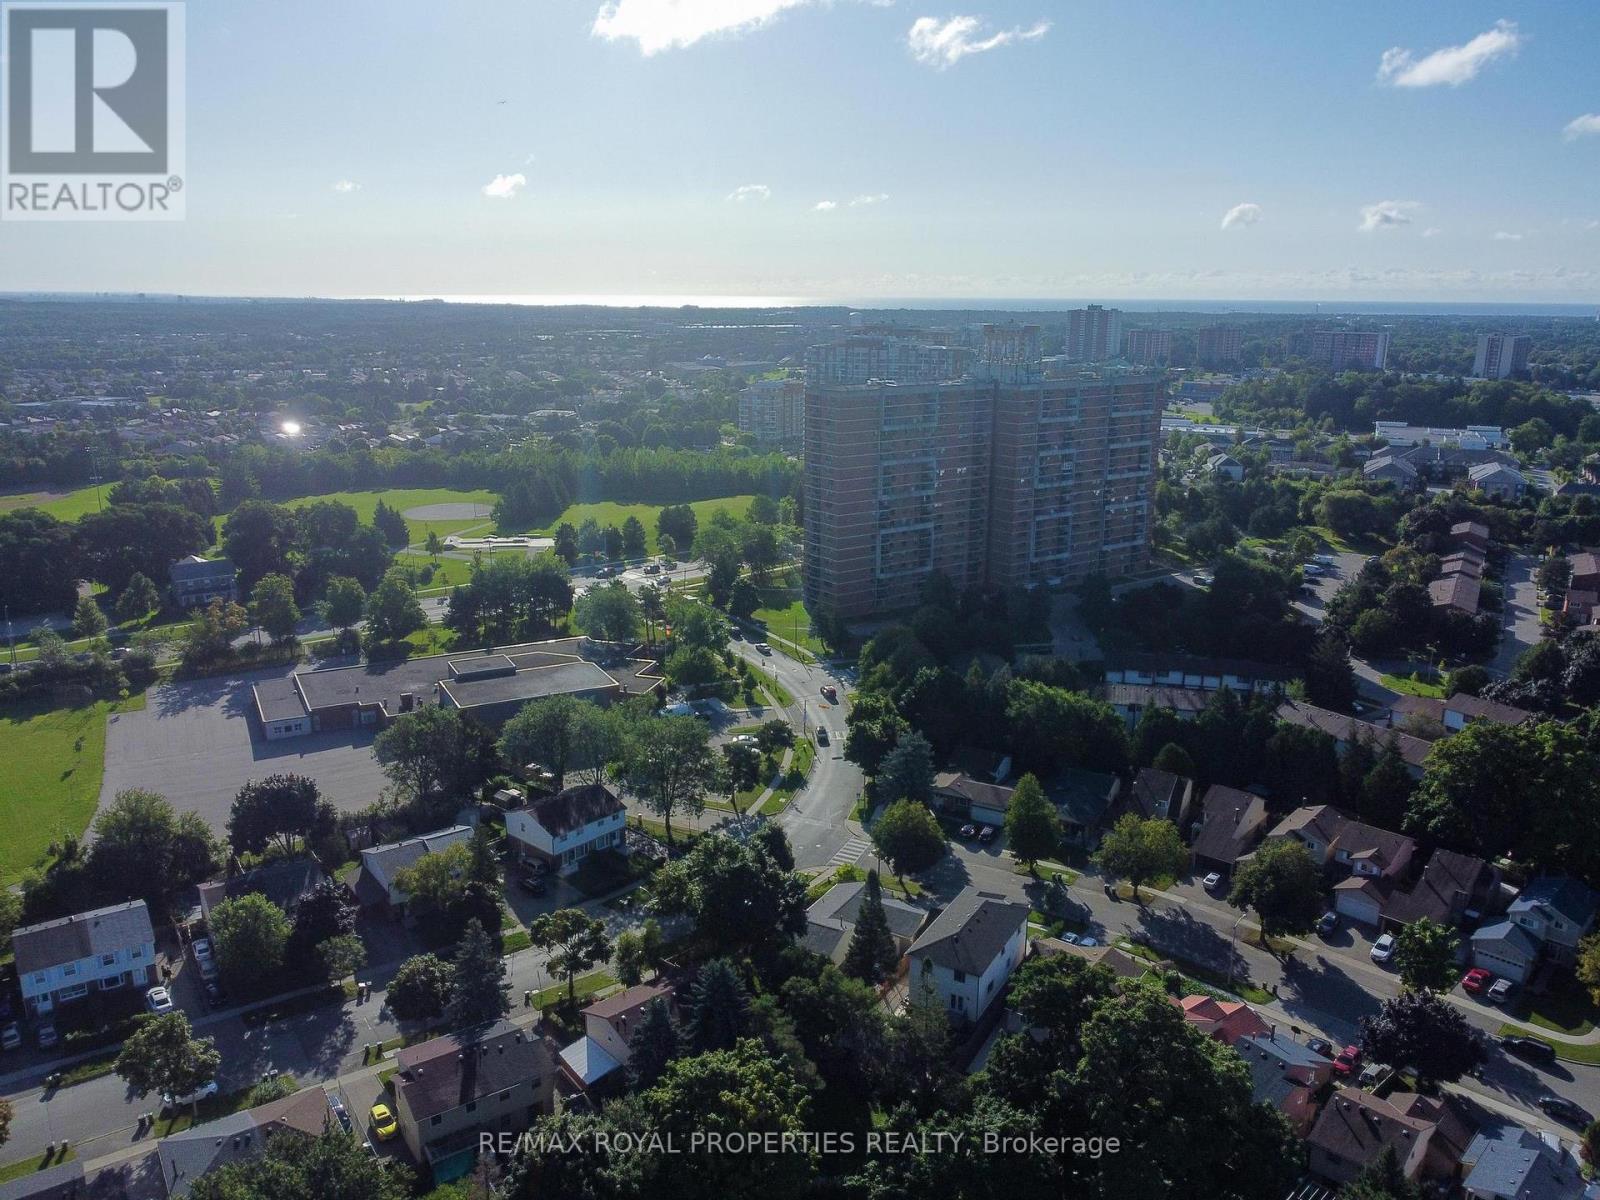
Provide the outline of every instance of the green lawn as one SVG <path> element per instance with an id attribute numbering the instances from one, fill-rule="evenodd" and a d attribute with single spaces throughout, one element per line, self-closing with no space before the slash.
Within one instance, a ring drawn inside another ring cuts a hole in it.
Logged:
<path id="1" fill-rule="evenodd" d="M 8 1183 L 57 1165 L 74 1160 L 77 1156 L 76 1151 L 69 1145 L 65 1150 L 38 1156 L 34 1156 L 0 1166 L 0 1184 Z"/>
<path id="2" fill-rule="evenodd" d="M 105 484 L 98 487 L 92 485 L 69 492 L 36 491 L 0 495 L 0 511 L 6 511 L 27 507 L 36 507 L 62 521 L 74 521 L 86 514 L 97 510 L 102 505 L 98 493 L 109 490 L 111 484 Z"/>
<path id="3" fill-rule="evenodd" d="M 649 554 L 658 553 L 656 522 L 662 505 L 646 504 L 625 504 L 605 502 L 572 505 L 546 527 L 532 532 L 551 537 L 560 524 L 569 523 L 577 529 L 585 520 L 594 519 L 601 527 L 616 526 L 619 530 L 629 516 L 636 516 L 645 528 Z M 702 526 L 718 513 L 726 511 L 740 518 L 744 517 L 754 497 L 749 494 L 690 502 L 690 506 Z"/>
<path id="4" fill-rule="evenodd" d="M 1444 698 L 1445 692 L 1442 684 L 1426 681 L 1415 674 L 1405 677 L 1386 674 L 1381 677 L 1382 685 L 1398 693 L 1428 698 Z"/>
<path id="5" fill-rule="evenodd" d="M 808 777 L 816 755 L 816 745 L 809 739 L 801 739 L 796 742 L 784 786 L 777 787 L 760 809 L 762 815 L 775 816 L 786 808 L 798 790 L 798 786 L 790 786 L 789 780 L 802 781 Z"/>
<path id="6" fill-rule="evenodd" d="M 497 493 L 486 489 L 462 490 L 443 488 L 416 488 L 342 492 L 298 498 L 286 502 L 286 507 L 299 508 L 323 500 L 340 502 L 353 508 L 363 522 L 369 522 L 380 500 L 404 513 L 409 509 L 425 505 L 449 503 L 475 503 L 492 507 L 498 499 Z M 422 544 L 429 530 L 437 532 L 441 537 L 472 527 L 482 527 L 485 533 L 491 532 L 489 517 L 473 519 L 418 520 L 407 518 L 413 544 Z M 219 527 L 223 517 L 218 517 Z"/>
<path id="7" fill-rule="evenodd" d="M 1497 1031 L 1497 1036 L 1533 1036 L 1552 1045 L 1560 1059 L 1587 1065 L 1600 1065 L 1600 1043 L 1579 1043 L 1567 1041 L 1553 1036 L 1538 1034 L 1531 1034 L 1528 1028 L 1520 1024 L 1503 1023 Z"/>
<path id="8" fill-rule="evenodd" d="M 0 886 L 15 883 L 28 868 L 42 864 L 51 842 L 67 835 L 83 835 L 96 809 L 103 773 L 107 715 L 113 711 L 142 706 L 143 696 L 121 705 L 105 701 L 73 708 L 50 708 L 40 702 L 0 709 L 0 759 L 7 767 L 0 775 L 0 811 L 5 814 L 6 836 L 0 840 Z"/>

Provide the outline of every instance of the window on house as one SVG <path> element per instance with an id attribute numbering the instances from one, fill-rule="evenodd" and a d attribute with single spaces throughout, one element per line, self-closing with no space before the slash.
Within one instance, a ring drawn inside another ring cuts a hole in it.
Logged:
<path id="1" fill-rule="evenodd" d="M 135 961 L 142 959 L 143 955 L 142 948 L 136 948 L 131 951 L 130 958 Z"/>
<path id="2" fill-rule="evenodd" d="M 77 975 L 78 969 L 76 963 L 68 963 L 62 966 L 62 974 L 66 977 L 72 977 Z"/>
<path id="3" fill-rule="evenodd" d="M 960 983 L 964 982 L 966 977 L 964 972 L 960 970 L 954 970 L 954 978 L 955 982 Z"/>
<path id="4" fill-rule="evenodd" d="M 100 964 L 103 966 L 111 966 L 115 964 L 116 958 L 115 954 L 103 954 L 100 958 Z"/>

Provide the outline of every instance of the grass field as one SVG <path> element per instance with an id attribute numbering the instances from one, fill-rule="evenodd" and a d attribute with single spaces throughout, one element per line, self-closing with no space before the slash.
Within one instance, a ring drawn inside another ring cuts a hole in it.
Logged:
<path id="1" fill-rule="evenodd" d="M 340 492 L 294 499 L 286 502 L 286 507 L 299 508 L 323 500 L 337 501 L 353 508 L 363 522 L 369 522 L 380 500 L 404 513 L 408 509 L 425 505 L 449 503 L 476 503 L 492 507 L 499 497 L 495 492 L 483 489 L 465 491 L 442 488 L 425 489 L 392 489 L 377 491 Z M 489 517 L 473 519 L 430 520 L 423 521 L 407 518 L 413 544 L 422 544 L 430 528 L 442 537 L 473 526 L 489 527 Z"/>
<path id="2" fill-rule="evenodd" d="M 656 521 L 662 506 L 650 504 L 624 504 L 608 502 L 570 505 L 558 518 L 543 529 L 530 532 L 552 537 L 559 524 L 570 523 L 576 528 L 591 518 L 602 526 L 615 526 L 620 528 L 629 516 L 636 516 L 645 528 L 649 554 L 658 553 Z M 742 518 L 754 497 L 749 494 L 690 502 L 700 525 L 704 525 L 717 513 L 725 511 Z"/>
<path id="3" fill-rule="evenodd" d="M 1418 675 L 1404 676 L 1386 674 L 1381 677 L 1381 685 L 1398 693 L 1427 698 L 1444 698 L 1444 688 L 1440 683 L 1426 681 Z"/>
<path id="4" fill-rule="evenodd" d="M 465 583 L 469 580 L 473 563 L 470 558 L 456 558 L 442 555 L 435 564 L 426 553 L 405 551 L 397 555 L 396 562 L 399 566 L 420 570 L 433 563 L 435 570 L 430 581 L 417 585 L 424 591 L 446 589 Z M 523 557 L 527 554 L 524 549 L 484 553 L 485 560 L 500 556 Z"/>
<path id="5" fill-rule="evenodd" d="M 52 840 L 67 834 L 82 835 L 96 809 L 103 773 L 107 715 L 120 706 L 104 701 L 75 708 L 48 708 L 41 704 L 16 706 L 0 712 L 0 758 L 8 767 L 0 776 L 0 812 L 6 814 L 6 836 L 0 840 L 0 886 L 15 883 L 28 868 L 41 863 Z"/>
<path id="6" fill-rule="evenodd" d="M 36 507 L 62 521 L 74 521 L 87 513 L 97 510 L 101 503 L 96 493 L 109 489 L 110 485 L 106 484 L 98 487 L 92 485 L 65 493 L 47 490 L 0 495 L 0 512 L 27 507 Z"/>

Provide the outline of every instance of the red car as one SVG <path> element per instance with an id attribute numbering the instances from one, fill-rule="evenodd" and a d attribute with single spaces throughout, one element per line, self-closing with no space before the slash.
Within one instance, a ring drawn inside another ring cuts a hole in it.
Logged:
<path id="1" fill-rule="evenodd" d="M 1469 970 L 1464 976 L 1461 982 L 1464 990 L 1472 994 L 1480 994 L 1487 990 L 1494 978 L 1491 972 L 1483 968 L 1476 967 Z"/>
<path id="2" fill-rule="evenodd" d="M 1361 1061 L 1362 1055 L 1360 1048 L 1353 1044 L 1347 1046 L 1338 1054 L 1333 1063 L 1332 1070 L 1337 1076 L 1348 1076 L 1353 1075 Z"/>

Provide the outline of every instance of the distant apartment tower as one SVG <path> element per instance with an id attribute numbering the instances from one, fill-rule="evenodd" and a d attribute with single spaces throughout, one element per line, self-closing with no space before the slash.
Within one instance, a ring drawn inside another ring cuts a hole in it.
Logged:
<path id="1" fill-rule="evenodd" d="M 1384 370 L 1390 339 L 1389 333 L 1380 331 L 1330 330 L 1314 330 L 1310 336 L 1310 344 L 1307 356 L 1310 361 L 1333 371 L 1354 370 Z"/>
<path id="2" fill-rule="evenodd" d="M 1196 360 L 1198 365 L 1207 367 L 1239 364 L 1242 358 L 1242 331 L 1239 327 L 1220 324 L 1201 328 L 1197 332 L 1197 343 Z"/>
<path id="3" fill-rule="evenodd" d="M 1124 357 L 1131 362 L 1146 365 L 1165 365 L 1171 361 L 1173 335 L 1170 329 L 1136 329 L 1127 331 L 1124 338 Z"/>
<path id="4" fill-rule="evenodd" d="M 959 377 L 969 370 L 975 357 L 973 350 L 927 339 L 915 331 L 852 334 L 836 342 L 810 347 L 806 357 L 806 384 L 862 384 L 876 380 L 888 380 L 903 384 L 940 381 Z"/>
<path id="5" fill-rule="evenodd" d="M 850 618 L 916 606 L 928 576 L 942 572 L 959 588 L 982 584 L 1008 587 L 1073 581 L 1095 572 L 1125 574 L 1147 563 L 1162 384 L 1161 373 L 1120 370 L 1089 372 L 1040 356 L 1037 326 L 985 326 L 985 349 L 969 371 L 941 379 L 902 382 L 879 378 L 813 378 L 811 363 L 837 357 L 829 346 L 808 353 L 805 426 L 805 597 L 812 609 Z"/>
<path id="6" fill-rule="evenodd" d="M 798 443 L 803 435 L 804 385 L 799 377 L 774 380 L 760 380 L 745 388 L 739 399 L 738 422 L 741 432 L 751 433 L 759 443 L 766 445 Z"/>
<path id="7" fill-rule="evenodd" d="M 1531 347 L 1531 337 L 1527 335 L 1508 335 L 1500 333 L 1487 333 L 1479 336 L 1472 373 L 1473 377 L 1484 379 L 1505 379 L 1526 370 Z"/>
<path id="8" fill-rule="evenodd" d="M 1068 310 L 1065 356 L 1069 362 L 1102 362 L 1118 357 L 1122 347 L 1121 311 L 1091 304 L 1086 309 Z"/>

